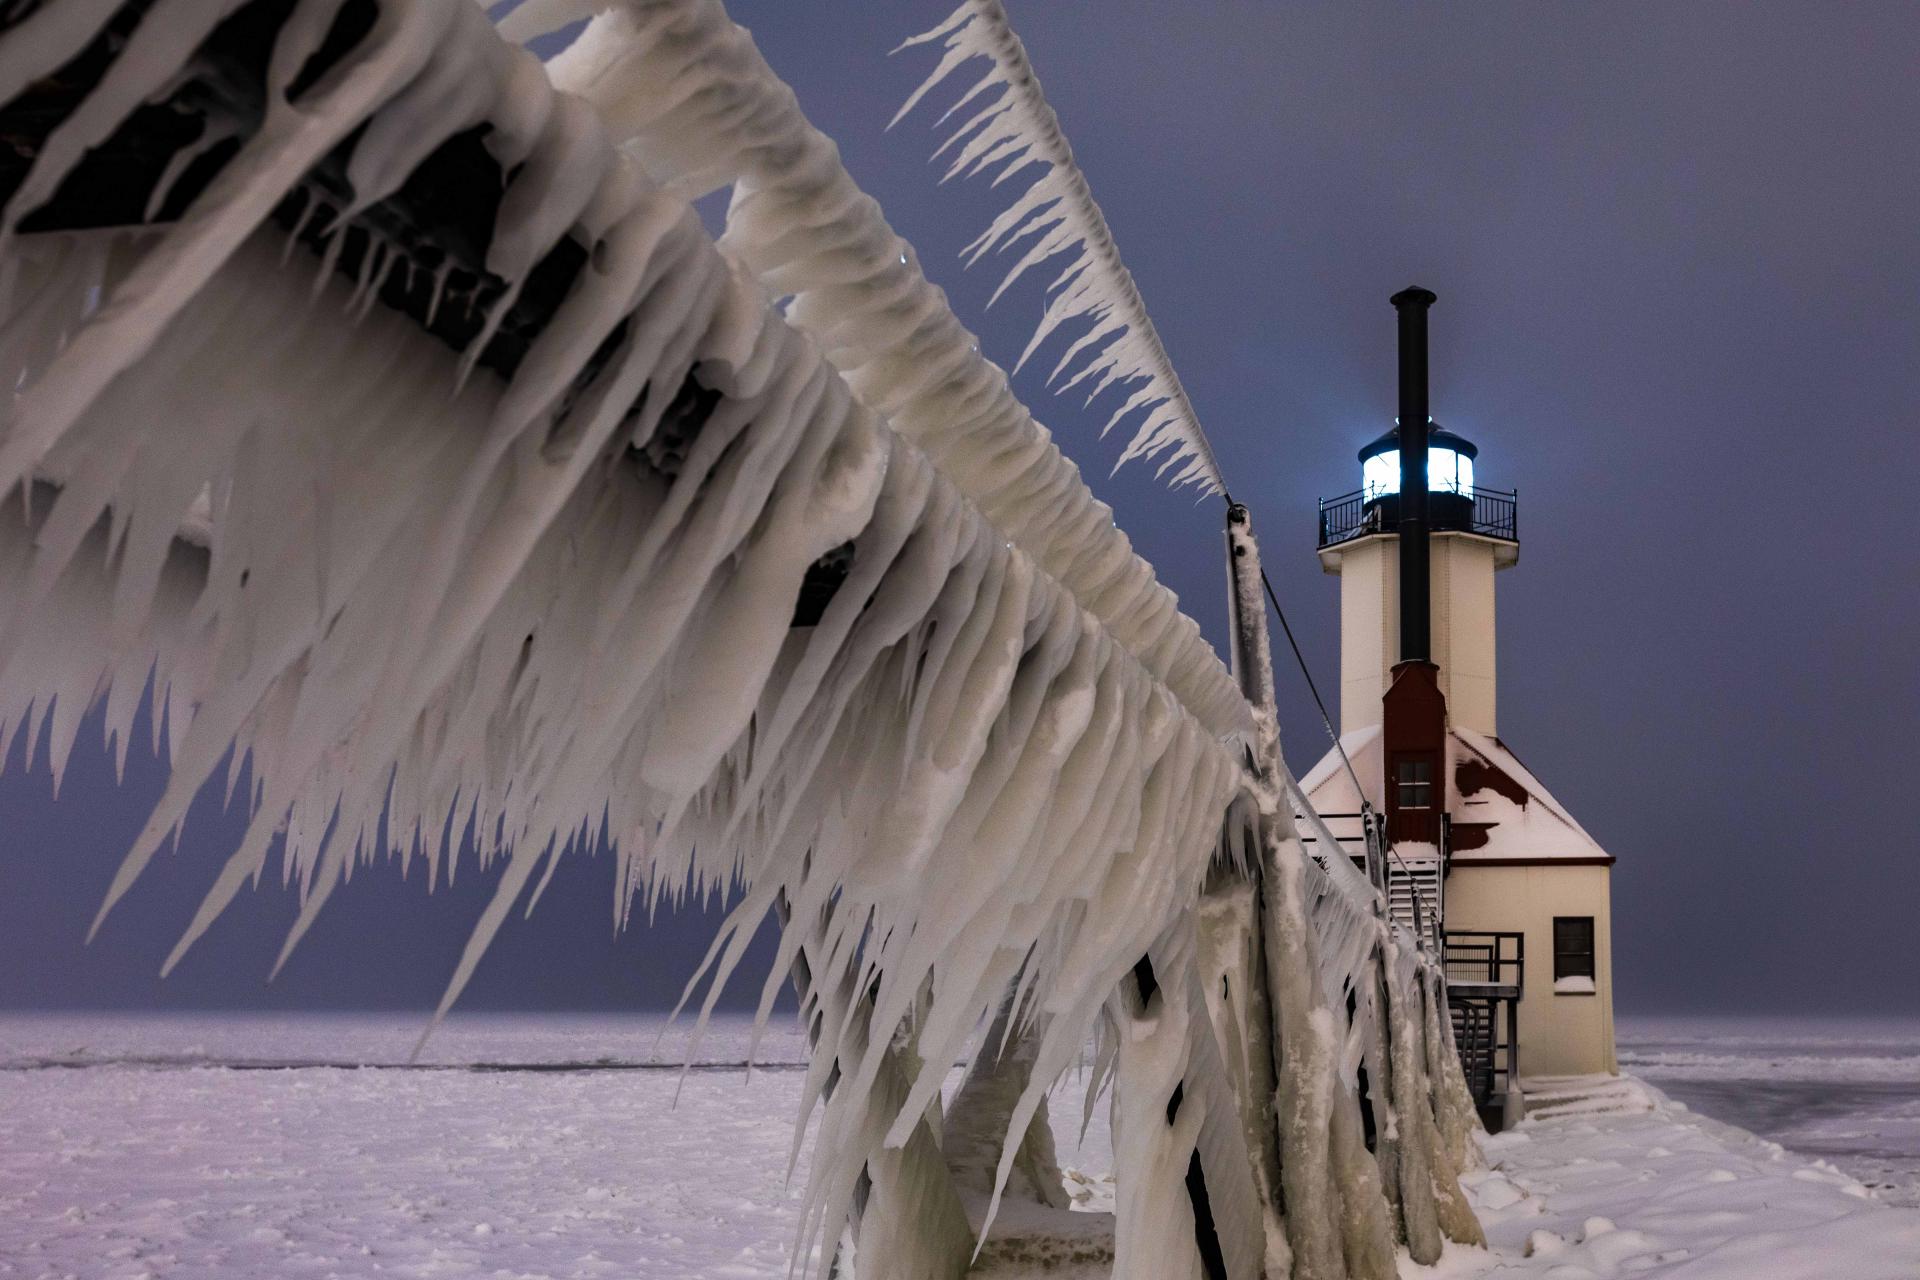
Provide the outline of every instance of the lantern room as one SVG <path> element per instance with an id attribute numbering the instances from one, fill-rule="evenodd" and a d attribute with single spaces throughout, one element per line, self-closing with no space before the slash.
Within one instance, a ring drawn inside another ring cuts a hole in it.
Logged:
<path id="1" fill-rule="evenodd" d="M 1474 481 L 1478 446 L 1461 436 L 1436 424 L 1429 426 L 1428 453 L 1429 528 L 1435 530 L 1463 530 L 1514 539 L 1512 493 L 1478 489 Z M 1346 504 L 1336 515 L 1337 532 L 1396 529 L 1399 518 L 1401 468 L 1397 425 L 1359 450 L 1362 483 L 1359 492 L 1323 503 L 1323 547 L 1328 540 L 1325 516 L 1338 504 Z M 1476 507 L 1483 523 L 1493 528 L 1476 529 Z"/>
<path id="2" fill-rule="evenodd" d="M 1471 495 L 1473 491 L 1474 465 L 1479 450 L 1473 443 L 1430 421 L 1428 440 L 1428 487 L 1431 494 Z M 1399 494 L 1401 481 L 1399 436 L 1397 424 L 1360 450 L 1358 457 L 1362 465 L 1362 492 L 1364 500 L 1371 501 Z"/>

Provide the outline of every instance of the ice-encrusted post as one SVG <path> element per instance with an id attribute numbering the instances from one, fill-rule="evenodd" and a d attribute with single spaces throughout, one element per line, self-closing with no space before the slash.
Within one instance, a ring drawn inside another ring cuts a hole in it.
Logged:
<path id="1" fill-rule="evenodd" d="M 867 1162 L 859 1172 L 848 1228 L 855 1245 L 857 1267 L 862 1259 L 870 1273 L 910 1275 L 919 1280 L 957 1280 L 966 1273 L 974 1238 L 931 1123 L 923 1119 L 903 1148 L 886 1148 L 880 1131 L 905 1100 L 916 1064 L 904 1065 L 896 1060 L 903 1051 L 898 1045 L 891 1049 L 877 1081 Z M 822 1060 L 819 1041 L 821 1027 L 846 1023 L 856 1032 L 855 1053 L 872 1033 L 870 992 L 859 992 L 846 966 L 838 966 L 838 977 L 829 990 L 819 986 L 817 960 L 831 950 L 825 939 L 822 919 L 795 923 L 786 893 L 776 897 L 775 914 L 783 930 L 801 928 L 806 931 L 789 972 L 818 1072 Z M 854 1006 L 851 1018 L 821 1016 L 823 1002 Z M 820 1087 L 829 1098 L 841 1074 L 836 1060 Z M 843 1276 L 842 1259 L 835 1255 L 831 1272 Z"/>
<path id="2" fill-rule="evenodd" d="M 1237 1100 L 1255 1191 L 1261 1206 L 1265 1272 L 1271 1277 L 1291 1274 L 1291 1255 L 1281 1211 L 1281 1171 L 1274 1098 L 1276 1076 L 1271 1012 L 1261 931 L 1259 860 L 1253 854 L 1254 842 L 1246 838 L 1257 824 L 1243 806 L 1229 813 L 1229 830 L 1245 862 L 1216 861 L 1196 911 L 1200 966 L 1209 1015 L 1224 1056 L 1224 1065 Z"/>
<path id="3" fill-rule="evenodd" d="M 1118 1036 L 1112 1128 L 1116 1203 L 1113 1277 L 1117 1280 L 1206 1280 L 1209 1274 L 1195 1245 L 1199 1237 L 1196 1209 L 1184 1180 L 1205 1119 L 1203 1097 L 1187 1097 L 1184 1085 L 1189 1066 L 1190 1020 L 1195 1014 L 1180 983 L 1160 986 L 1153 961 L 1144 957 L 1131 979 L 1123 982 L 1115 999 Z M 1161 940 L 1159 960 L 1170 973 L 1181 971 L 1177 949 L 1190 943 L 1176 926 Z"/>
<path id="4" fill-rule="evenodd" d="M 1263 859 L 1258 811 L 1229 815 L 1230 829 L 1237 822 L 1254 836 L 1241 867 L 1217 860 L 1203 892 L 1197 919 L 1210 1013 L 1226 1053 L 1239 1101 L 1256 1190 L 1262 1203 L 1266 1274 L 1277 1277 L 1291 1273 L 1293 1255 L 1281 1209 L 1283 1203 L 1281 1157 L 1275 1102 L 1277 1055 L 1262 909 Z M 1245 507 L 1230 507 L 1227 546 L 1231 582 L 1232 668 L 1249 703 L 1256 710 L 1273 707 L 1272 675 L 1264 628 L 1257 551 L 1252 544 Z"/>
<path id="5" fill-rule="evenodd" d="M 1229 509 L 1227 530 L 1234 630 L 1233 668 L 1256 718 L 1252 750 L 1257 807 L 1255 854 L 1258 870 L 1262 951 L 1272 1010 L 1272 1054 L 1276 1067 L 1275 1107 L 1286 1229 L 1295 1280 L 1390 1280 L 1396 1273 L 1393 1239 L 1376 1167 L 1364 1144 L 1356 1092 L 1340 1073 L 1342 1034 L 1324 991 L 1307 899 L 1307 858 L 1283 795 L 1275 693 L 1259 555 L 1247 508 L 1236 504 Z"/>
<path id="6" fill-rule="evenodd" d="M 1425 985 L 1426 1040 L 1435 1115 L 1443 1144 L 1458 1171 L 1465 1171 L 1475 1166 L 1479 1154 L 1470 1135 L 1481 1126 L 1468 1090 L 1451 1035 L 1451 1020 L 1446 1008 L 1444 974 L 1436 969 L 1427 975 Z"/>
<path id="7" fill-rule="evenodd" d="M 1437 1261 L 1442 1249 L 1437 1203 L 1442 1179 L 1435 1165 L 1437 1149 L 1424 1075 L 1423 1051 L 1416 1040 L 1420 1030 L 1409 1009 L 1410 988 L 1418 981 L 1414 964 L 1402 956 L 1400 944 L 1389 940 L 1380 955 L 1385 981 L 1388 1047 L 1390 1062 L 1390 1087 L 1387 1092 L 1396 1133 L 1396 1169 L 1401 1225 L 1411 1258 L 1427 1266 Z"/>
<path id="8" fill-rule="evenodd" d="M 1462 1244 L 1485 1245 L 1484 1235 L 1458 1183 L 1458 1165 L 1438 1124 L 1436 1101 L 1428 1071 L 1430 1058 L 1425 993 L 1418 955 L 1398 937 L 1390 939 L 1382 955 L 1388 996 L 1389 1040 L 1392 1063 L 1392 1101 L 1399 1132 L 1400 1199 L 1406 1242 L 1413 1260 L 1429 1266 L 1440 1258 L 1443 1237 Z"/>
<path id="9" fill-rule="evenodd" d="M 1015 1141 L 1007 1127 L 1030 1083 L 1041 1039 L 1019 1014 L 1016 986 L 1009 988 L 941 1122 L 942 1134 L 940 1150 L 958 1191 L 984 1205 L 995 1195 L 996 1172 L 1004 1143 Z M 1072 1208 L 1058 1161 L 1044 1096 L 1019 1141 L 1011 1178 L 1004 1192 L 1059 1211 Z"/>

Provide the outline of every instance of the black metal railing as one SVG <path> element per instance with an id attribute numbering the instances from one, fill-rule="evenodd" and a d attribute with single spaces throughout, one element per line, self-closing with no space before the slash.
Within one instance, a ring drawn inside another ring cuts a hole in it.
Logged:
<path id="1" fill-rule="evenodd" d="M 1430 494 L 1429 527 L 1433 532 L 1460 531 L 1517 543 L 1517 492 L 1475 487 L 1466 492 L 1435 492 Z M 1368 498 L 1362 490 L 1319 501 L 1319 546 L 1323 548 L 1369 534 L 1397 532 L 1399 518 L 1397 493 Z"/>
<path id="2" fill-rule="evenodd" d="M 1517 492 L 1475 488 L 1470 491 L 1472 510 L 1468 531 L 1490 537 L 1517 542 Z"/>
<path id="3" fill-rule="evenodd" d="M 1379 504 L 1364 504 L 1362 490 L 1335 498 L 1322 498 L 1319 503 L 1319 546 L 1324 548 L 1365 534 L 1388 531 L 1382 522 Z"/>
<path id="4" fill-rule="evenodd" d="M 1444 967 L 1448 982 L 1448 1002 L 1456 1048 L 1466 1080 L 1484 1124 L 1496 1132 L 1504 1119 L 1504 1098 L 1519 1076 L 1518 1012 L 1524 977 L 1524 935 L 1519 932 L 1448 930 L 1442 934 Z"/>
<path id="5" fill-rule="evenodd" d="M 1516 932 L 1472 931 L 1447 930 L 1443 934 L 1445 969 L 1449 982 L 1468 983 L 1512 987 L 1517 995 L 1523 990 L 1524 960 L 1524 934 Z"/>

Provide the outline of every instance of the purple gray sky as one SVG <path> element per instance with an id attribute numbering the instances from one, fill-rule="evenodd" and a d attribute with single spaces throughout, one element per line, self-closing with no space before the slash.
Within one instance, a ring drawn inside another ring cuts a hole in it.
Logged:
<path id="1" fill-rule="evenodd" d="M 1254 510 L 1269 569 L 1324 691 L 1337 691 L 1337 588 L 1313 557 L 1315 499 L 1357 487 L 1356 449 L 1390 423 L 1394 401 L 1392 292 L 1416 281 L 1438 292 L 1432 356 L 1434 416 L 1480 445 L 1479 481 L 1520 491 L 1521 565 L 1499 578 L 1501 735 L 1619 860 L 1614 879 L 1616 1000 L 1621 1010 L 1920 1009 L 1920 850 L 1910 808 L 1920 768 L 1920 502 L 1920 74 L 1920 12 L 1905 0 L 1540 3 L 1031 3 L 1009 7 L 1236 491 Z M 359 869 L 270 990 L 262 982 L 295 903 L 275 882 L 240 900 L 164 985 L 154 972 L 240 830 L 211 796 L 89 949 L 80 942 L 115 865 L 159 790 L 161 766 L 139 752 L 120 785 L 96 736 L 83 742 L 57 802 L 44 764 L 13 755 L 0 778 L 0 1006 L 427 1006 L 439 993 L 490 879 L 471 866 L 432 899 L 388 864 Z M 930 112 L 882 127 L 932 63 L 929 51 L 886 52 L 946 15 L 947 0 L 881 5 L 735 0 L 732 7 L 997 358 L 1010 364 L 1037 317 L 1037 293 L 1018 288 L 987 313 L 991 263 L 963 273 L 956 256 L 1007 198 L 981 184 L 936 186 Z M 715 917 L 698 911 L 615 936 L 610 858 L 564 868 L 533 918 L 505 929 L 469 991 L 472 1007 L 611 1007 L 669 1002 L 691 971 Z M 1108 478 L 1121 443 L 1030 370 L 1016 384 L 1216 642 L 1225 628 L 1218 503 L 1168 493 L 1137 465 Z M 1283 726 L 1293 767 L 1304 772 L 1326 744 L 1297 672 L 1281 669 Z"/>

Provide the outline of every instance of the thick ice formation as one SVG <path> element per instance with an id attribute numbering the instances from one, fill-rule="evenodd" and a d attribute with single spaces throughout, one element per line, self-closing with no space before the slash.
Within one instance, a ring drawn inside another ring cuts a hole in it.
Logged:
<path id="1" fill-rule="evenodd" d="M 1049 1162 L 1026 1146 L 1050 1086 L 1097 1034 L 1121 1110 L 1116 1276 L 1170 1275 L 1208 1234 L 1231 1276 L 1284 1266 L 1289 1243 L 1340 1231 L 1343 1274 L 1376 1274 L 1391 1228 L 1351 1083 L 1362 1057 L 1402 1135 L 1401 1208 L 1424 1168 L 1444 1199 L 1429 1107 L 1433 970 L 1385 921 L 1370 883 L 1341 857 L 1316 865 L 1292 834 L 1299 793 L 1279 759 L 1263 624 L 1240 599 L 1256 712 L 970 339 L 738 29 L 707 0 L 628 4 L 596 21 L 558 74 L 595 91 L 599 109 L 562 93 L 467 0 L 295 0 L 262 63 L 258 113 L 211 126 L 235 146 L 173 220 L 99 231 L 31 229 L 27 221 L 138 108 L 202 74 L 195 52 L 239 2 L 43 5 L 0 31 L 0 97 L 103 50 L 98 80 L 43 137 L 0 225 L 0 377 L 12 389 L 0 457 L 0 742 L 27 726 L 60 764 L 96 696 L 122 752 L 148 681 L 171 746 L 172 781 L 101 909 L 123 896 L 225 757 L 230 789 L 249 762 L 251 826 L 179 944 L 188 947 L 273 853 L 303 894 L 291 948 L 341 881 L 384 846 L 448 874 L 463 832 L 505 870 L 444 997 L 451 1005 L 507 911 L 535 901 L 558 860 L 605 829 L 619 848 L 617 918 L 666 896 L 738 886 L 743 896 L 707 960 L 716 991 L 769 911 L 787 925 L 762 1012 L 791 973 L 816 1051 L 803 1096 L 818 1117 L 802 1244 L 835 1240 L 851 1215 L 867 1275 L 956 1275 L 1002 1194 L 1036 1197 Z M 431 300 L 414 316 L 416 232 L 386 207 L 427 161 L 480 128 L 503 189 L 471 284 L 429 267 Z M 964 1125 L 973 1153 L 951 1168 L 941 1151 L 940 1085 L 982 1023 L 997 1015 L 1018 1069 Z M 1196 907 L 1204 885 L 1232 883 L 1266 942 L 1223 948 Z M 728 236 L 716 248 L 683 198 L 699 159 L 736 185 Z M 1225 974 L 1274 1009 L 1270 1028 L 1220 1039 L 1211 980 Z M 1291 1222 L 1280 1221 L 1269 1159 L 1278 1117 Z M 1258 1057 L 1273 1095 L 1249 1098 L 1241 1072 Z M 514 307 L 543 288 L 551 309 L 533 325 Z M 982 1161 L 993 1116 L 1006 1122 L 990 1178 Z M 543 271 L 570 251 L 577 266 L 557 287 Z M 1417 1257 L 1431 1232 L 1404 1218 Z M 472 320 L 456 342 L 435 317 Z"/>
<path id="2" fill-rule="evenodd" d="M 966 0 L 941 25 L 906 42 L 903 48 L 939 40 L 945 50 L 940 63 L 893 118 L 896 124 L 930 91 L 976 57 L 988 60 L 991 68 L 939 117 L 943 125 L 960 111 L 969 111 L 934 155 L 954 151 L 945 179 L 990 174 L 996 185 L 1036 164 L 1042 171 L 965 251 L 967 261 L 1020 247 L 1020 255 L 994 294 L 994 299 L 1031 269 L 1068 255 L 1048 287 L 1045 311 L 1016 368 L 1056 334 L 1073 335 L 1049 375 L 1064 390 L 1083 385 L 1091 400 L 1110 390 L 1121 398 L 1106 427 L 1134 418 L 1133 436 L 1119 462 L 1164 454 L 1160 472 L 1175 468 L 1171 481 L 1225 494 L 1226 482 L 1187 395 L 1037 77 L 999 0 Z"/>
<path id="3" fill-rule="evenodd" d="M 808 123 L 791 90 L 763 61 L 748 32 L 732 23 L 718 0 L 534 0 L 504 19 L 503 30 L 525 37 L 592 12 L 597 16 L 550 68 L 557 84 L 592 101 L 621 145 L 674 190 L 691 197 L 732 184 L 724 244 L 787 309 L 789 321 L 811 336 L 861 400 L 922 449 L 994 524 L 1062 584 L 1217 734 L 1245 730 L 1245 706 L 1195 625 L 1114 525 L 1111 508 L 1093 498 L 1073 463 L 1060 452 L 923 273 L 912 247 L 889 226 L 879 205 L 847 175 L 832 141 Z"/>
<path id="4" fill-rule="evenodd" d="M 286 88 L 334 9 L 310 0 L 281 29 L 261 128 L 176 226 L 145 236 L 15 241 L 16 288 L 66 323 L 15 325 L 0 358 L 17 395 L 0 455 L 0 481 L 57 480 L 58 496 L 7 522 L 4 714 L 9 727 L 53 710 L 56 751 L 102 686 L 122 742 L 150 663 L 176 740 L 172 784 L 113 887 L 119 897 L 234 741 L 252 753 L 255 819 L 181 947 L 263 868 L 277 830 L 306 902 L 291 943 L 380 835 L 437 863 L 465 824 L 508 869 L 446 996 L 451 1003 L 498 922 L 579 837 L 604 824 L 618 839 L 624 884 L 645 895 L 747 883 L 716 966 L 727 970 L 778 892 L 804 917 L 826 914 L 825 957 L 872 989 L 873 1025 L 897 1026 L 933 975 L 905 1115 L 919 1115 L 974 1026 L 1024 963 L 1034 1007 L 1050 1013 L 1042 1088 L 1079 1049 L 1110 990 L 1199 883 L 1239 769 L 1230 751 L 1093 618 L 874 414 L 713 248 L 686 204 L 619 162 L 591 113 L 552 93 L 470 4 L 441 0 L 387 7 L 361 48 L 291 104 Z M 570 231 L 592 245 L 594 262 L 506 385 L 474 376 L 456 397 L 456 359 L 300 257 L 286 265 L 267 215 L 324 150 L 364 125 L 352 159 L 363 204 L 389 194 L 424 147 L 484 117 L 496 123 L 497 156 L 539 156 L 513 174 L 487 260 L 509 283 Z M 192 42 L 166 34 L 205 6 L 160 3 L 140 23 L 90 107 L 56 129 L 26 188 L 52 190 L 77 152 L 59 139 L 97 132 L 173 75 Z M 821 1030 L 841 1060 L 820 1140 L 835 1150 L 863 1126 L 888 1037 L 857 1045 L 845 1009 Z M 789 629 L 807 566 L 851 541 L 854 564 L 815 627 Z M 38 11 L 5 47 L 16 62 L 44 47 L 33 33 L 83 45 L 98 14 L 62 6 Z M 202 494 L 210 496 L 204 557 L 175 539 Z M 665 431 L 690 437 L 674 471 L 645 461 Z M 688 421 L 687 385 L 719 395 L 704 421 Z M 867 1153 L 821 1164 L 829 1188 Z"/>

